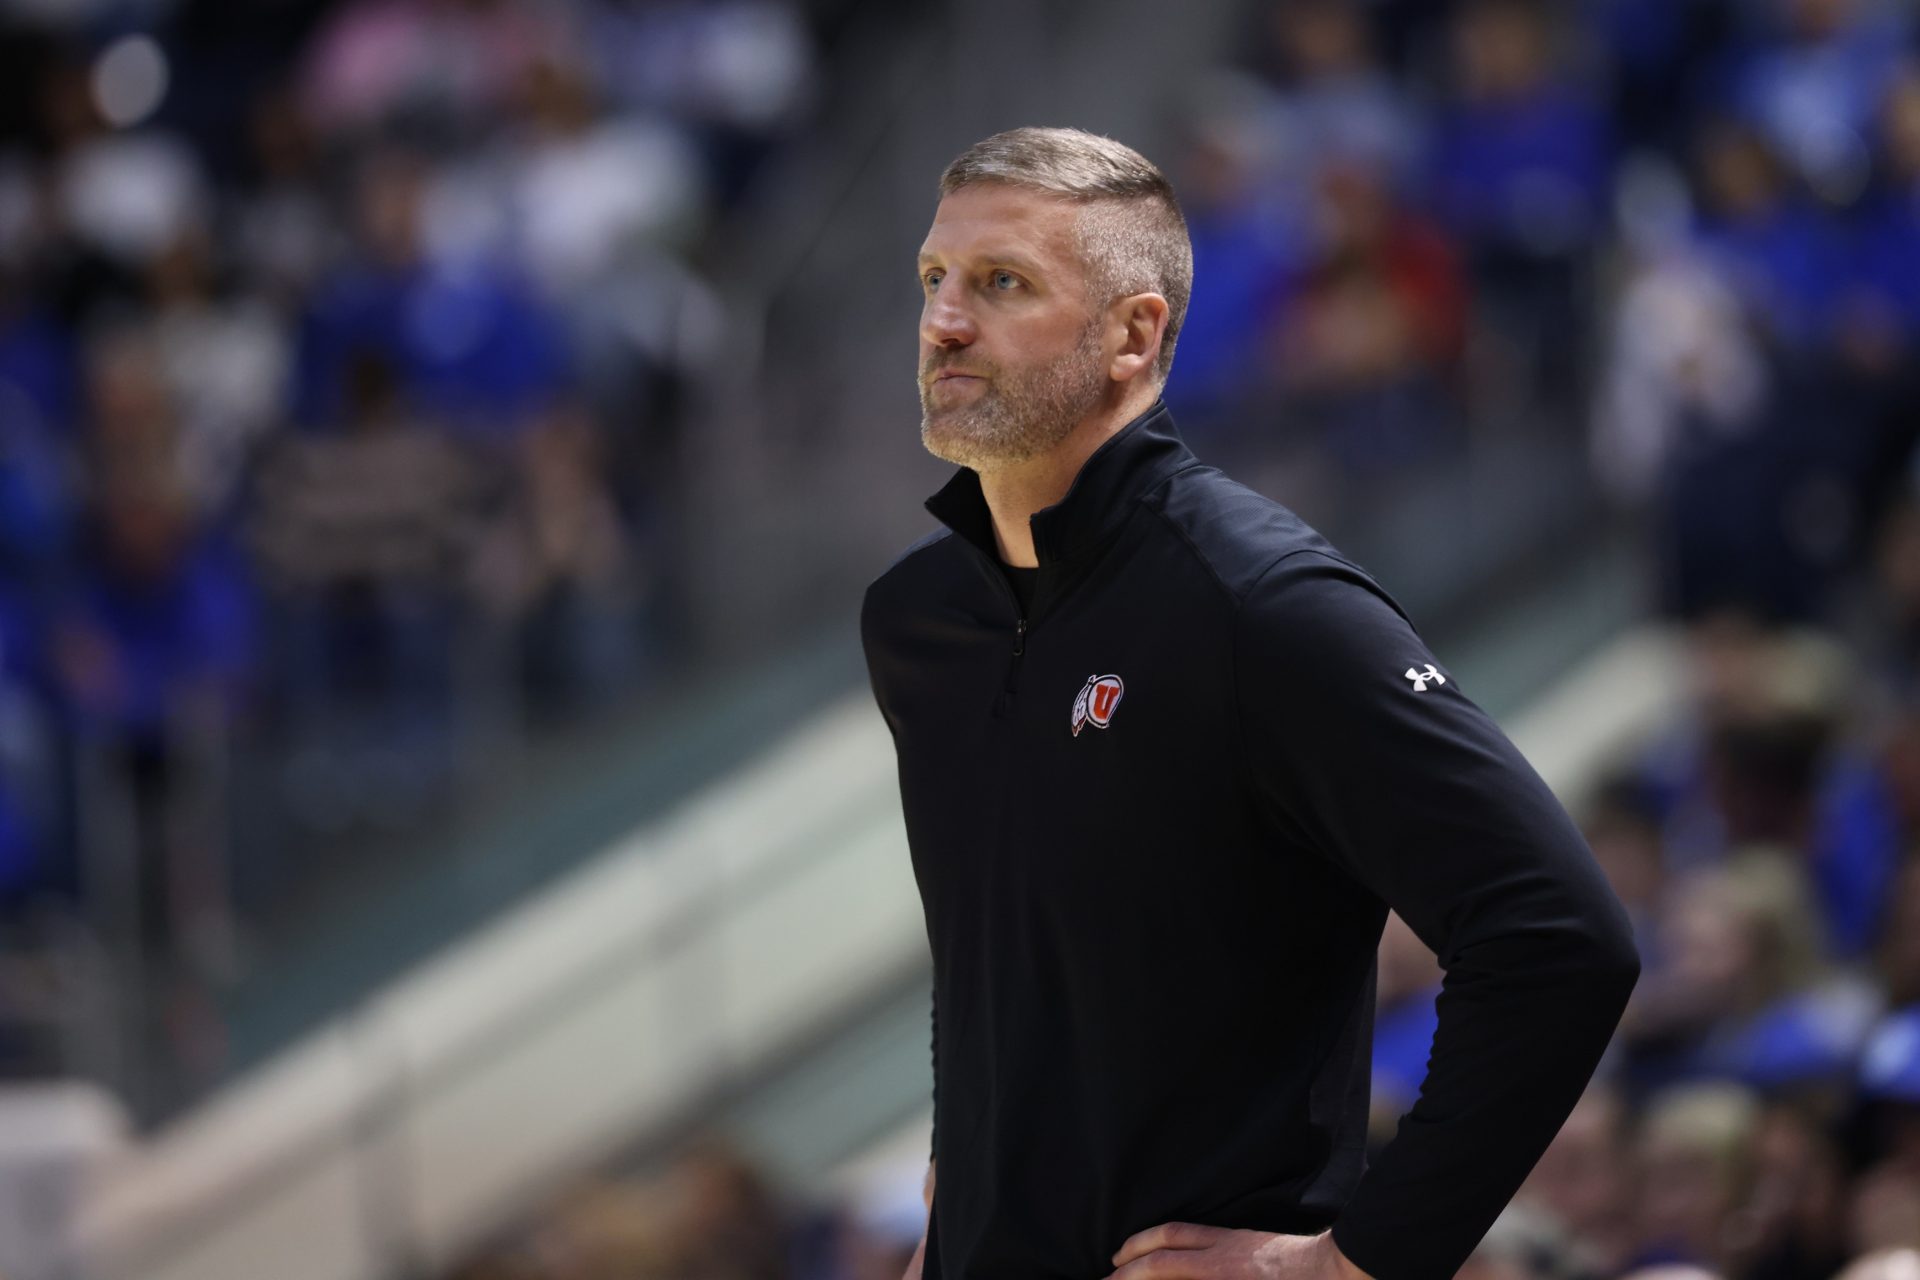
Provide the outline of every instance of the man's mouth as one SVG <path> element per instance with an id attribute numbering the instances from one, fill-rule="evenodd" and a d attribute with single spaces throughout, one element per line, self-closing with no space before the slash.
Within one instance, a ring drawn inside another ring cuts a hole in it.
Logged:
<path id="1" fill-rule="evenodd" d="M 949 373 L 938 374 L 922 393 L 933 403 L 944 403 L 970 400 L 973 395 L 972 389 L 986 385 L 986 380 L 976 375 Z"/>

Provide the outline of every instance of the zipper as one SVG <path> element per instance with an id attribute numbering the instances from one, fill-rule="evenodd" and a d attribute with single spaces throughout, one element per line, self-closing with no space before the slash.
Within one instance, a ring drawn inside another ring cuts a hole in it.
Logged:
<path id="1" fill-rule="evenodd" d="M 997 562 L 989 557 L 976 546 L 974 550 L 979 555 L 982 568 L 994 582 L 1013 608 L 1016 618 L 1011 656 L 1003 688 L 996 697 L 992 711 L 994 718 L 1005 718 L 1011 714 L 1013 697 L 1017 693 L 1019 672 L 1025 649 L 1025 641 L 1029 626 L 1029 621 L 1011 584 Z"/>
<path id="2" fill-rule="evenodd" d="M 1024 651 L 1024 643 L 1028 625 L 1027 617 L 1021 616 L 1016 621 L 1013 646 L 1004 687 L 996 701 L 994 715 L 998 718 L 1004 718 L 1011 714 L 1013 699 L 1017 692 L 1019 672 Z"/>

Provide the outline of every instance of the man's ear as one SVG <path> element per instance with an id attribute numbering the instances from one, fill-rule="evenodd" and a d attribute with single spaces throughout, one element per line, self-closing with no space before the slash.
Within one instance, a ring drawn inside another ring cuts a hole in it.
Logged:
<path id="1" fill-rule="evenodd" d="M 1159 293 L 1146 292 L 1116 300 L 1110 307 L 1110 333 L 1115 326 L 1120 331 L 1120 346 L 1109 363 L 1109 375 L 1116 382 L 1130 382 L 1144 370 L 1150 374 L 1157 361 L 1169 314 L 1168 303 Z"/>

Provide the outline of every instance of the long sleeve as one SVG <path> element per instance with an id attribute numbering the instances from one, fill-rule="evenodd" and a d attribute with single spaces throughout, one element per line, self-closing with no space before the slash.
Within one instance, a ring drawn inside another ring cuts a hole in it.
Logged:
<path id="1" fill-rule="evenodd" d="M 938 1114 L 938 1007 L 936 994 L 930 1001 L 930 1049 L 933 1062 L 933 1084 L 932 1095 L 934 1106 L 934 1121 L 930 1143 L 930 1164 L 938 1157 L 938 1130 L 937 1126 Z"/>
<path id="2" fill-rule="evenodd" d="M 1445 971 L 1431 1058 L 1420 1093 L 1332 1226 L 1341 1251 L 1376 1280 L 1449 1280 L 1483 1237 L 1571 1111 L 1604 1051 L 1640 970 L 1630 925 L 1578 831 L 1541 779 L 1489 717 L 1466 697 L 1398 610 L 1366 576 L 1331 554 L 1308 549 L 1277 560 L 1240 601 L 1234 636 L 1234 669 L 1242 735 L 1256 795 L 1274 822 L 1396 910 L 1438 957 Z"/>
<path id="3" fill-rule="evenodd" d="M 860 621 L 862 646 L 868 669 L 870 686 L 875 702 L 898 752 L 898 728 L 883 696 L 880 678 L 874 662 L 874 652 L 868 636 L 869 611 L 872 595 L 871 588 L 863 599 Z M 937 994 L 930 998 L 930 1056 L 934 1082 L 931 1096 L 935 1105 L 935 1120 L 930 1142 L 930 1163 L 937 1154 L 937 1103 L 938 1013 Z"/>

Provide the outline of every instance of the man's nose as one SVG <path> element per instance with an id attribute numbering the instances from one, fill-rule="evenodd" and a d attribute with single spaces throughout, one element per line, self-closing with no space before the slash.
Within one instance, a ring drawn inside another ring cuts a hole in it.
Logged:
<path id="1" fill-rule="evenodd" d="M 936 347 L 966 346 L 975 340 L 977 332 L 973 319 L 965 307 L 957 303 L 950 294 L 935 294 L 924 307 L 920 329 L 923 340 Z"/>

